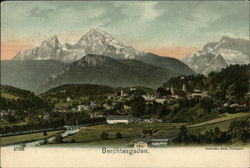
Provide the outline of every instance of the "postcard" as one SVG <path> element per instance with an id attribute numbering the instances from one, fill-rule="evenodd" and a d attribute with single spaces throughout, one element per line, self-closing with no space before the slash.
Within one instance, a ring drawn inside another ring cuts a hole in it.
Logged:
<path id="1" fill-rule="evenodd" d="M 250 116 L 250 74 L 249 1 L 243 1 L 47 1 L 3 1 L 1 5 L 1 90 L 0 133 L 1 167 L 6 168 L 33 167 L 70 167 L 74 168 L 107 167 L 122 167 L 217 168 L 249 168 Z"/>

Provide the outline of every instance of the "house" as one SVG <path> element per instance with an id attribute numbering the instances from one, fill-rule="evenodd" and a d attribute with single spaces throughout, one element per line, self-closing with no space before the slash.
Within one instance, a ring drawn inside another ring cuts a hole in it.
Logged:
<path id="1" fill-rule="evenodd" d="M 137 140 L 139 141 L 136 141 L 133 143 L 134 147 L 141 148 L 143 148 L 148 147 L 148 143 L 142 140 Z"/>
<path id="2" fill-rule="evenodd" d="M 148 94 L 146 95 L 142 95 L 142 97 L 143 97 L 145 101 L 152 101 L 156 98 L 154 97 L 156 96 Z"/>
<path id="3" fill-rule="evenodd" d="M 150 143 L 150 139 L 148 138 L 143 138 L 145 139 L 134 140 L 133 142 L 133 146 L 139 148 L 141 148 L 148 147 L 148 146 Z"/>
<path id="4" fill-rule="evenodd" d="M 114 124 L 123 123 L 128 124 L 133 123 L 137 123 L 141 121 L 139 118 L 134 117 L 130 115 L 117 115 L 113 116 L 107 116 L 106 118 L 106 122 L 109 124 Z"/>
<path id="5" fill-rule="evenodd" d="M 44 121 L 45 120 L 49 120 L 50 118 L 50 117 L 49 113 L 44 113 L 43 116 Z"/>
<path id="6" fill-rule="evenodd" d="M 163 146 L 167 145 L 170 141 L 170 139 L 151 139 L 151 143 L 150 141 L 151 146 L 155 146 L 155 147 L 159 146 Z"/>
<path id="7" fill-rule="evenodd" d="M 163 104 L 167 101 L 166 100 L 165 98 L 159 98 L 155 99 L 155 102 L 162 104 Z"/>
<path id="8" fill-rule="evenodd" d="M 147 123 L 152 123 L 152 120 L 150 119 L 144 119 L 144 122 Z"/>
<path id="9" fill-rule="evenodd" d="M 80 111 L 84 111 L 89 110 L 89 106 L 87 105 L 79 105 L 77 107 L 79 112 Z"/>
<path id="10" fill-rule="evenodd" d="M 149 146 L 154 147 L 166 146 L 167 145 L 170 143 L 170 139 L 163 139 L 149 138 L 146 138 L 142 139 L 133 141 L 133 146 L 138 148 L 149 147 Z"/>
<path id="11" fill-rule="evenodd" d="M 71 99 L 72 98 L 68 97 L 66 99 L 67 102 L 71 101 Z"/>
<path id="12" fill-rule="evenodd" d="M 103 108 L 106 110 L 110 110 L 111 108 L 111 106 L 105 103 L 104 105 L 103 103 Z"/>
<path id="13" fill-rule="evenodd" d="M 191 94 L 191 97 L 196 98 L 203 98 L 208 96 L 207 93 L 198 89 L 194 90 L 193 91 Z"/>
<path id="14" fill-rule="evenodd" d="M 239 103 L 234 103 L 229 106 L 232 108 L 240 108 L 247 107 L 247 104 L 244 102 L 237 102 Z"/>
<path id="15" fill-rule="evenodd" d="M 174 90 L 174 89 L 172 86 L 170 92 L 171 90 L 171 97 L 175 99 L 186 98 L 188 97 L 188 92 L 187 94 L 186 89 L 187 88 L 183 87 L 183 90 L 177 90 L 179 91 Z"/>

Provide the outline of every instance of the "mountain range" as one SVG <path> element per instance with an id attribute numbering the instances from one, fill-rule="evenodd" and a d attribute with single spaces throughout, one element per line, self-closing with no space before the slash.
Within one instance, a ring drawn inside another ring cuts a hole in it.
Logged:
<path id="1" fill-rule="evenodd" d="M 39 87 L 39 91 L 43 91 L 62 84 L 80 83 L 103 84 L 114 86 L 129 86 L 138 85 L 150 87 L 156 87 L 160 85 L 165 81 L 174 76 L 181 75 L 187 75 L 194 74 L 194 71 L 178 59 L 155 55 L 155 54 L 139 51 L 130 46 L 125 45 L 106 32 L 97 28 L 93 28 L 79 39 L 75 44 L 68 44 L 70 43 L 61 44 L 57 36 L 56 35 L 42 42 L 40 46 L 24 51 L 18 53 L 11 61 L 7 61 L 3 64 L 7 67 L 3 74 L 6 84 L 12 84 L 16 81 L 19 80 L 22 75 L 18 76 L 18 73 L 22 70 L 17 68 L 19 71 L 13 72 L 16 66 L 20 66 L 21 62 L 29 61 L 38 64 L 43 64 L 44 61 L 60 62 L 63 66 L 58 66 L 58 68 L 51 70 L 50 73 L 44 72 L 43 69 L 49 68 L 52 63 L 48 63 L 48 66 L 43 67 L 40 72 L 32 69 L 36 67 L 26 65 L 29 70 L 30 77 L 35 76 L 35 82 L 31 80 L 25 80 L 24 83 L 17 82 L 14 86 L 35 91 Z M 6 75 L 10 73 L 14 74 L 10 78 Z"/>
<path id="2" fill-rule="evenodd" d="M 249 51 L 250 42 L 249 40 L 232 38 L 228 37 L 222 37 L 220 41 L 216 42 L 207 43 L 202 49 L 194 53 L 183 58 L 182 61 L 188 65 L 197 73 L 198 73 L 206 75 L 212 71 L 218 71 L 228 66 L 228 65 L 237 64 L 249 64 L 250 62 L 250 49 Z"/>
<path id="3" fill-rule="evenodd" d="M 40 46 L 24 51 L 18 53 L 12 60 L 6 61 L 1 61 L 2 68 L 1 76 L 3 84 L 7 84 L 37 92 L 42 92 L 57 86 L 65 84 L 81 84 L 83 83 L 109 85 L 115 87 L 123 86 L 124 87 L 137 85 L 154 88 L 157 87 L 170 78 L 181 75 L 189 75 L 197 73 L 206 75 L 212 71 L 218 71 L 222 68 L 224 68 L 231 64 L 246 64 L 250 63 L 249 40 L 239 39 L 235 39 L 227 37 L 222 37 L 221 41 L 208 43 L 200 50 L 183 58 L 181 61 L 177 59 L 145 52 L 137 50 L 131 46 L 125 45 L 108 33 L 97 28 L 92 28 L 89 32 L 82 36 L 76 43 L 72 44 L 66 43 L 62 45 L 56 35 L 42 42 Z"/>

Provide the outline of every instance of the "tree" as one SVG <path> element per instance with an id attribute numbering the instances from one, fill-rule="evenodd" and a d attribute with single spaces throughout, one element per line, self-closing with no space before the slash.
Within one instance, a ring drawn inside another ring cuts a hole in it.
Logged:
<path id="1" fill-rule="evenodd" d="M 145 100 L 141 97 L 136 97 L 133 101 L 131 108 L 132 114 L 133 115 L 138 117 L 142 116 L 145 112 Z"/>
<path id="2" fill-rule="evenodd" d="M 55 139 L 55 143 L 62 143 L 63 141 L 63 139 L 61 135 L 60 134 L 56 134 Z"/>
<path id="3" fill-rule="evenodd" d="M 234 143 L 247 143 L 248 139 L 249 141 L 250 135 L 249 136 L 250 128 L 250 123 L 249 119 L 240 119 L 242 120 L 238 120 L 232 121 L 230 125 L 228 130 L 228 134 L 231 138 L 231 142 Z"/>
<path id="4" fill-rule="evenodd" d="M 45 130 L 43 133 L 43 136 L 47 136 L 47 132 Z"/>
<path id="5" fill-rule="evenodd" d="M 189 140 L 187 127 L 184 125 L 180 127 L 179 132 L 177 136 L 177 142 L 185 143 L 189 142 L 187 141 Z"/>
<path id="6" fill-rule="evenodd" d="M 109 134 L 108 133 L 103 131 L 101 134 L 101 138 L 104 140 L 108 140 L 109 138 Z"/>
<path id="7" fill-rule="evenodd" d="M 122 136 L 121 132 L 117 132 L 116 134 L 116 138 L 122 138 Z"/>

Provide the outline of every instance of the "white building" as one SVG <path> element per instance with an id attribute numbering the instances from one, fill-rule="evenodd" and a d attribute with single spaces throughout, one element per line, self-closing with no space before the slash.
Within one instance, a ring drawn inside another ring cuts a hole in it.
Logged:
<path id="1" fill-rule="evenodd" d="M 89 106 L 87 105 L 79 105 L 77 107 L 79 112 L 80 111 L 84 111 L 89 110 Z"/>
<path id="2" fill-rule="evenodd" d="M 148 95 L 150 94 L 146 95 L 142 95 L 142 97 L 143 97 L 145 101 L 151 101 L 155 100 L 155 96 L 153 95 Z"/>
<path id="3" fill-rule="evenodd" d="M 106 122 L 109 124 L 114 124 L 123 123 L 127 124 L 140 122 L 141 120 L 135 117 L 129 115 L 123 116 L 119 115 L 121 116 L 107 116 L 106 118 Z"/>

